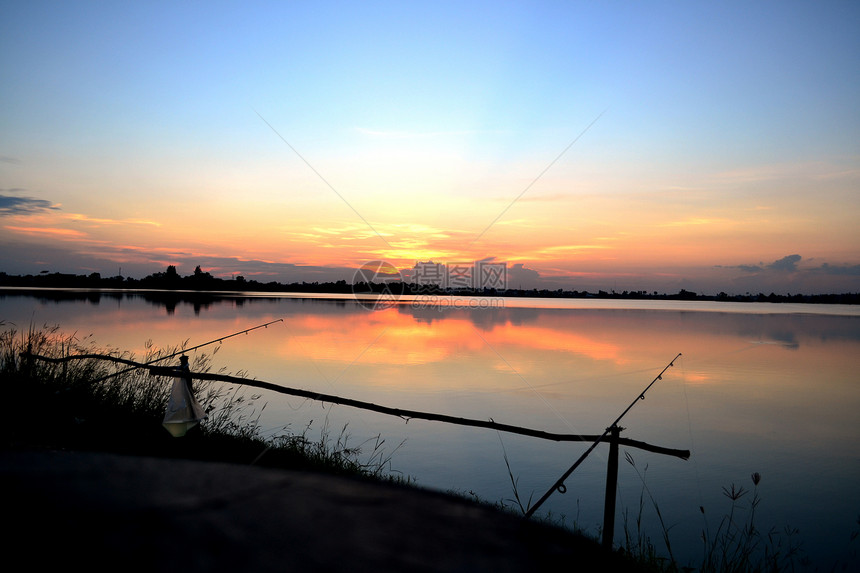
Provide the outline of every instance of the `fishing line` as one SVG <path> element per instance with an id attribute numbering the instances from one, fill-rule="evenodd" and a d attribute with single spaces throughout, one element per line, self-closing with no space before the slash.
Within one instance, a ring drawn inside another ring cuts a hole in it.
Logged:
<path id="1" fill-rule="evenodd" d="M 496 223 L 526 192 L 542 178 L 544 174 L 552 168 L 570 148 L 580 140 L 585 134 L 606 112 L 608 107 L 595 117 L 548 165 L 503 209 L 490 224 L 473 239 L 467 246 L 468 249 L 475 243 L 492 227 L 493 227 Z"/>
<path id="2" fill-rule="evenodd" d="M 347 366 L 343 368 L 339 374 L 329 384 L 333 389 L 335 384 L 347 370 L 353 366 L 368 350 L 374 346 L 377 342 L 387 331 L 390 327 L 385 327 L 380 334 L 375 337 Z M 358 418 L 366 427 L 373 427 L 358 412 Z M 329 412 L 333 408 L 334 404 L 330 404 Z"/>
<path id="3" fill-rule="evenodd" d="M 710 365 L 716 363 L 727 356 L 743 353 L 763 346 L 758 341 L 751 341 L 747 345 L 713 355 L 702 361 L 697 362 L 701 365 Z M 681 370 L 683 378 L 684 397 L 686 402 L 688 421 L 688 430 L 690 438 L 690 451 L 694 451 L 694 440 L 692 426 L 692 418 L 690 410 L 687 388 L 689 385 L 689 377 L 686 368 L 686 362 L 682 358 L 681 365 Z M 706 529 L 707 527 L 707 516 L 704 512 L 704 497 L 701 482 L 701 476 L 698 465 L 696 456 L 692 456 L 694 474 L 696 483 L 699 506 Z"/>
<path id="4" fill-rule="evenodd" d="M 267 328 L 267 326 L 278 322 L 283 322 L 283 319 L 278 319 L 233 333 L 190 348 L 180 350 L 169 355 L 157 358 L 143 364 L 143 366 L 154 364 L 185 353 L 243 334 L 262 328 Z M 97 383 L 137 369 L 140 366 L 135 366 L 102 377 L 92 381 L 91 383 Z"/>
<path id="5" fill-rule="evenodd" d="M 513 391 L 541 388 L 545 388 L 555 386 L 574 384 L 585 381 L 598 382 L 631 375 L 653 372 L 653 368 L 643 368 L 636 370 L 631 370 L 619 372 L 602 376 L 598 378 L 588 377 L 572 378 L 556 382 L 549 382 L 542 384 L 529 385 L 528 387 L 515 388 Z"/>
<path id="6" fill-rule="evenodd" d="M 579 431 L 546 400 L 520 373 L 483 337 L 478 329 L 473 327 L 475 331 L 488 348 L 492 350 L 500 360 L 502 360 L 514 374 L 522 380 L 557 418 L 574 433 L 581 435 Z"/>
<path id="7" fill-rule="evenodd" d="M 301 342 L 298 336 L 295 335 L 285 321 L 284 323 L 285 328 L 291 333 L 305 355 L 311 362 L 314 368 L 326 383 L 329 388 L 334 389 L 336 383 L 345 373 L 352 366 L 372 347 L 376 344 L 381 337 L 387 332 L 388 327 L 384 328 L 353 360 L 340 371 L 334 379 L 330 380 L 320 368 L 317 362 Z M 300 405 L 294 408 L 287 400 L 288 407 L 292 410 L 296 412 L 300 411 L 307 403 L 313 401 L 313 398 L 308 397 L 303 400 Z M 364 424 L 365 428 L 372 427 L 358 412 L 358 418 L 360 422 Z"/>
<path id="8" fill-rule="evenodd" d="M 331 387 L 331 383 L 326 375 L 322 371 L 316 361 L 307 351 L 300 339 L 289 327 L 285 321 L 283 326 L 288 330 L 289 334 L 293 336 L 293 340 L 298 344 L 304 356 L 310 360 L 314 368 L 326 383 Z M 302 409 L 311 399 L 305 397 L 297 407 L 293 408 L 289 400 L 286 400 L 288 407 L 292 410 L 296 412 Z"/>
<path id="9" fill-rule="evenodd" d="M 688 422 L 688 429 L 690 440 L 690 452 L 695 451 L 691 415 L 687 390 L 688 382 L 687 374 L 685 364 L 685 360 L 681 359 L 681 365 L 682 385 L 684 392 L 684 396 L 686 405 Z M 696 456 L 691 456 L 693 459 L 693 466 L 698 495 L 699 507 L 703 507 L 703 498 L 700 475 Z"/>
<path id="10" fill-rule="evenodd" d="M 557 490 L 564 494 L 564 482 L 569 476 L 588 456 L 607 435 L 615 428 L 620 421 L 640 400 L 644 400 L 647 392 L 658 380 L 662 380 L 662 376 L 669 368 L 674 366 L 674 362 L 682 355 L 678 353 L 669 364 L 666 365 L 663 369 L 618 417 L 592 444 L 580 457 L 555 483 L 538 501 L 525 515 L 529 517 Z"/>
<path id="11" fill-rule="evenodd" d="M 478 329 L 473 326 L 474 330 L 485 344 L 489 348 L 510 368 L 513 373 L 523 381 L 526 385 L 562 423 L 565 426 L 573 433 L 579 435 L 583 435 L 576 427 L 559 412 L 555 408 L 551 403 L 547 401 L 545 397 L 527 380 L 485 339 Z"/>
<path id="12" fill-rule="evenodd" d="M 314 168 L 279 132 L 255 109 L 254 111 L 263 122 L 293 151 L 317 176 L 332 191 L 383 241 L 387 247 L 392 248 L 390 244 L 380 232 L 376 230 L 370 222 L 339 192 L 323 177 L 321 173 Z"/>
<path id="13" fill-rule="evenodd" d="M 360 359 L 370 348 L 374 346 L 379 339 L 385 334 L 390 327 L 385 327 L 382 332 L 378 335 L 344 368 L 332 382 L 332 385 L 338 381 L 344 373 Z"/>
<path id="14" fill-rule="evenodd" d="M 716 362 L 726 356 L 743 353 L 763 346 L 758 342 L 751 341 L 745 346 L 712 355 L 698 362 L 703 365 L 708 365 Z"/>

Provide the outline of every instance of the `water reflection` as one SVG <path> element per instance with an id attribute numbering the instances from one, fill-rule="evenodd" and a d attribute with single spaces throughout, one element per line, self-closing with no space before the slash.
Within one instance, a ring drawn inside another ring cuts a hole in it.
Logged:
<path id="1" fill-rule="evenodd" d="M 569 308 L 437 308 L 404 304 L 373 313 L 350 300 L 217 296 L 202 299 L 186 294 L 67 293 L 34 297 L 0 291 L 0 319 L 26 329 L 28 324 L 59 323 L 65 331 L 93 335 L 98 343 L 142 353 L 146 339 L 161 347 L 197 344 L 280 317 L 284 322 L 223 343 L 216 356 L 217 366 L 279 384 L 405 408 L 501 422 L 558 432 L 600 433 L 677 352 L 684 355 L 624 420 L 625 436 L 668 447 L 692 450 L 689 463 L 633 452 L 649 469 L 649 487 L 678 535 L 676 542 L 697 555 L 701 520 L 697 507 L 720 508 L 722 486 L 745 479 L 755 470 L 762 474 L 761 526 L 795 525 L 805 534 L 806 545 L 821 561 L 843 553 L 860 509 L 860 453 L 857 412 L 860 407 L 860 316 L 773 312 L 773 306 L 746 306 L 752 312 L 693 311 L 687 303 L 667 309 L 578 308 L 575 300 Z M 266 395 L 265 427 L 302 426 L 326 417 L 334 427 L 347 422 L 358 437 L 381 434 L 395 444 L 407 438 L 407 446 L 397 452 L 395 466 L 429 487 L 475 491 L 491 501 L 511 497 L 510 484 L 499 448 L 502 439 L 523 491 L 541 494 L 582 451 L 582 446 L 561 446 L 418 421 L 406 422 L 341 407 L 329 408 L 304 400 Z M 552 500 L 548 508 L 591 527 L 601 519 L 606 454 L 600 449 L 568 483 L 572 493 Z M 639 498 L 640 478 L 622 463 L 619 485 L 623 504 Z"/>

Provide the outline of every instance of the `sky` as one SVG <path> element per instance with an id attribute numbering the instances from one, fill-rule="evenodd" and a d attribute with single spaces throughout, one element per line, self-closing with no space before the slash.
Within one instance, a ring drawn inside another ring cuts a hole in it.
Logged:
<path id="1" fill-rule="evenodd" d="M 478 261 L 504 264 L 510 288 L 676 292 L 682 288 L 705 294 L 860 292 L 860 2 L 145 2 L 0 2 L 0 271 L 15 274 L 55 272 L 143 277 L 173 264 L 184 276 L 198 265 L 215 276 L 286 282 L 352 280 L 356 269 L 371 261 L 385 261 L 405 273 L 419 262 L 462 264 Z"/>

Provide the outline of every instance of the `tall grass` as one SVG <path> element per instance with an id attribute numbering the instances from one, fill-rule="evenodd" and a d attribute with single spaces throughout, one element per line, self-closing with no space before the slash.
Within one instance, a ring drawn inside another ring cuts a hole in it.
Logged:
<path id="1" fill-rule="evenodd" d="M 671 526 L 667 526 L 657 502 L 652 495 L 645 480 L 646 469 L 640 473 L 631 454 L 625 453 L 627 461 L 634 469 L 642 482 L 642 492 L 639 499 L 638 512 L 632 521 L 628 510 L 624 511 L 624 540 L 620 550 L 657 571 L 697 571 L 701 573 L 745 573 L 793 571 L 805 563 L 802 555 L 798 529 L 787 527 L 783 530 L 772 528 L 764 532 L 756 524 L 756 510 L 761 500 L 757 489 L 762 478 L 758 472 L 751 474 L 752 490 L 733 484 L 722 488 L 722 493 L 729 501 L 729 506 L 719 519 L 713 530 L 704 506 L 699 508 L 703 518 L 703 529 L 700 536 L 703 551 L 700 563 L 679 564 L 673 553 L 669 535 Z M 643 517 L 646 505 L 646 495 L 657 516 L 668 557 L 663 557 L 650 539 L 644 534 Z"/>
<path id="2" fill-rule="evenodd" d="M 715 529 L 711 529 L 704 507 L 699 508 L 704 520 L 701 535 L 703 553 L 700 563 L 680 564 L 672 545 L 670 533 L 673 527 L 667 523 L 661 510 L 646 481 L 647 465 L 640 471 L 632 455 L 625 451 L 626 462 L 634 469 L 642 484 L 636 509 L 626 508 L 622 509 L 623 539 L 616 547 L 617 551 L 634 560 L 647 570 L 670 573 L 682 572 L 719 573 L 758 573 L 802 570 L 807 563 L 802 553 L 798 529 L 792 528 L 761 530 L 756 524 L 756 510 L 761 500 L 758 490 L 762 477 L 758 472 L 751 474 L 752 490 L 733 484 L 723 488 L 723 494 L 729 501 L 729 506 L 719 519 Z M 514 496 L 496 504 L 500 509 L 524 515 L 531 504 L 531 495 L 526 499 L 519 489 L 519 480 L 514 473 L 502 442 L 502 453 Z M 646 532 L 645 515 L 649 506 L 658 520 L 662 546 L 658 548 Z M 576 526 L 576 520 L 571 528 L 547 515 L 544 520 L 597 540 L 603 534 L 599 527 L 596 536 Z M 851 533 L 851 540 L 860 539 L 860 529 Z"/>
<path id="3" fill-rule="evenodd" d="M 148 363 L 177 353 L 183 347 L 158 349 L 148 342 L 142 359 L 119 349 L 98 347 L 91 338 L 65 334 L 55 325 L 21 331 L 11 328 L 0 333 L 0 383 L 8 406 L 6 414 L 0 418 L 3 445 L 8 448 L 66 448 L 111 451 L 120 453 L 215 460 L 290 468 L 323 470 L 329 472 L 403 481 L 402 477 L 391 469 L 391 456 L 380 436 L 354 446 L 345 425 L 336 436 L 324 422 L 318 439 L 311 439 L 311 425 L 296 435 L 286 425 L 273 435 L 264 436 L 259 418 L 265 407 L 260 394 L 250 393 L 240 386 L 211 381 L 194 381 L 195 395 L 209 418 L 182 438 L 174 438 L 161 426 L 173 378 L 150 375 L 147 369 L 130 369 L 125 365 L 97 359 L 79 359 L 56 363 L 26 357 L 26 352 L 55 359 L 82 354 L 101 354 Z M 211 372 L 216 347 L 212 355 L 197 351 L 189 358 L 192 372 Z"/>
<path id="4" fill-rule="evenodd" d="M 624 538 L 623 551 L 654 567 L 661 568 L 668 567 L 672 568 L 676 561 L 672 548 L 669 532 L 671 527 L 666 524 L 659 506 L 647 485 L 645 478 L 647 471 L 647 464 L 641 473 L 633 457 L 629 452 L 625 452 L 625 459 L 634 470 L 642 483 L 638 504 L 638 511 L 635 518 L 635 530 L 631 531 L 629 508 L 623 510 Z M 664 545 L 668 554 L 668 558 L 661 556 L 649 538 L 644 534 L 643 517 L 646 504 L 645 498 L 646 494 L 658 518 Z"/>
<path id="5" fill-rule="evenodd" d="M 794 570 L 795 566 L 802 562 L 801 548 L 797 529 L 788 527 L 781 531 L 774 528 L 764 531 L 758 528 L 755 521 L 756 510 L 761 500 L 758 491 L 758 486 L 761 480 L 760 474 L 756 472 L 750 475 L 754 487 L 750 496 L 750 490 L 732 483 L 729 487 L 723 487 L 723 494 L 730 502 L 728 513 L 721 518 L 714 532 L 710 533 L 705 507 L 699 507 L 704 519 L 705 527 L 702 533 L 703 549 L 701 572 L 766 571 L 779 571 Z M 745 510 L 747 517 L 742 517 Z"/>

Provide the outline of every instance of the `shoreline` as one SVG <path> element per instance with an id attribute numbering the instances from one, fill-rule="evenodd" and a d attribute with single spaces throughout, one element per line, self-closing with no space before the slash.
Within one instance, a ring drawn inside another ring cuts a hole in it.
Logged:
<path id="1" fill-rule="evenodd" d="M 452 310 L 495 310 L 520 308 L 541 309 L 668 311 L 766 314 L 811 314 L 849 316 L 860 316 L 860 304 L 821 302 L 726 301 L 703 298 L 694 300 L 673 298 L 571 297 L 538 297 L 447 293 L 436 295 L 392 295 L 361 293 L 293 292 L 220 290 L 77 287 L 46 287 L 0 286 L 0 296 L 35 296 L 57 301 L 68 300 L 90 300 L 96 303 L 101 296 L 113 298 L 137 296 L 168 304 L 180 303 L 207 304 L 218 301 L 289 300 L 307 300 L 341 302 L 350 302 L 374 310 L 397 306 L 410 306 L 415 310 L 430 309 L 439 311 Z"/>

